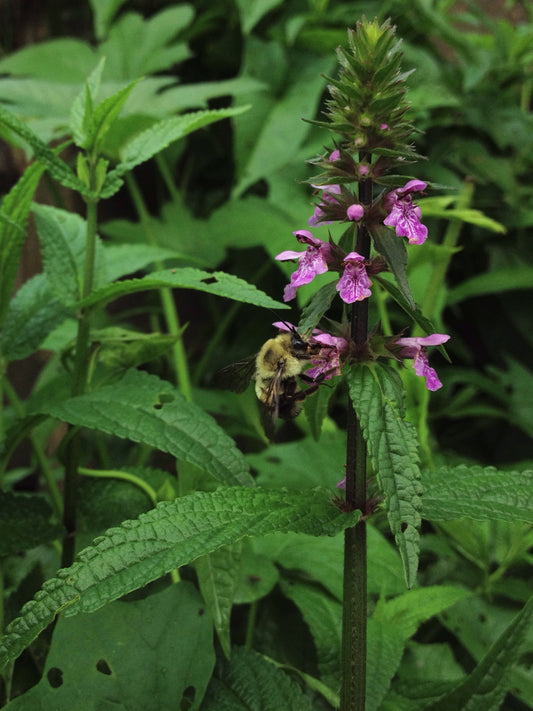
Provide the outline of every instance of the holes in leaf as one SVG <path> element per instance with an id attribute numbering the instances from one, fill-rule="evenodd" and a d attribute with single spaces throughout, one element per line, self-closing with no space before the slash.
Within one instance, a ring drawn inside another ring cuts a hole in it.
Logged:
<path id="1" fill-rule="evenodd" d="M 404 533 L 407 529 L 409 524 L 405 522 L 402 522 L 401 527 L 401 532 Z"/>
<path id="2" fill-rule="evenodd" d="M 218 279 L 216 277 L 212 276 L 211 277 L 205 278 L 201 280 L 202 283 L 209 284 L 218 283 Z"/>
<path id="3" fill-rule="evenodd" d="M 53 667 L 48 670 L 47 675 L 47 679 L 49 683 L 52 688 L 59 688 L 63 683 L 63 679 L 62 677 L 63 673 L 61 669 Z"/>
<path id="4" fill-rule="evenodd" d="M 205 614 L 205 610 L 204 608 L 200 608 L 198 611 L 198 616 L 203 616 Z"/>
<path id="5" fill-rule="evenodd" d="M 158 394 L 158 402 L 153 405 L 154 409 L 158 410 L 162 409 L 164 405 L 170 403 L 174 401 L 175 397 L 172 393 L 167 392 L 163 392 Z"/>
<path id="6" fill-rule="evenodd" d="M 279 457 L 275 456 L 269 456 L 266 458 L 269 463 L 277 464 L 281 463 L 281 459 Z"/>
<path id="7" fill-rule="evenodd" d="M 188 711 L 192 706 L 195 700 L 196 691 L 194 686 L 189 686 L 184 690 L 180 704 L 180 711 Z"/>
<path id="8" fill-rule="evenodd" d="M 96 663 L 96 667 L 97 671 L 103 674 L 107 675 L 111 675 L 112 671 L 109 665 L 105 659 L 99 659 Z"/>

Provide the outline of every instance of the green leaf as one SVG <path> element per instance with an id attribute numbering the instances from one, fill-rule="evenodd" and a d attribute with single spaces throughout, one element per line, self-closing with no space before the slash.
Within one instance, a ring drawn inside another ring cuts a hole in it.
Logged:
<path id="1" fill-rule="evenodd" d="M 59 157 L 24 123 L 17 116 L 0 106 L 0 123 L 2 123 L 17 134 L 29 144 L 33 150 L 35 157 L 49 172 L 52 177 L 63 186 L 77 191 L 84 196 L 91 196 L 91 193 L 85 185 Z"/>
<path id="2" fill-rule="evenodd" d="M 433 217 L 464 222 L 498 233 L 502 234 L 506 232 L 505 226 L 489 217 L 477 209 L 467 208 L 447 208 L 447 205 L 456 200 L 456 196 L 440 196 L 421 199 L 417 201 L 423 213 L 424 218 L 429 217 Z"/>
<path id="3" fill-rule="evenodd" d="M 181 3 L 166 7 L 148 17 L 146 13 L 128 12 L 122 13 L 111 25 L 107 39 L 99 48 L 100 54 L 106 57 L 107 73 L 121 81 L 134 79 L 140 76 L 163 71 L 168 72 L 169 68 L 191 56 L 191 52 L 182 34 L 194 17 L 194 8 L 190 5 Z"/>
<path id="4" fill-rule="evenodd" d="M 65 305 L 72 304 L 81 298 L 81 287 L 83 258 L 85 247 L 86 227 L 81 217 L 74 213 L 69 213 L 47 205 L 35 205 L 33 211 L 40 240 L 44 269 L 51 289 L 55 296 Z"/>
<path id="5" fill-rule="evenodd" d="M 353 367 L 348 371 L 348 382 L 351 399 L 360 422 L 380 488 L 385 496 L 388 519 L 403 561 L 407 586 L 411 588 L 415 581 L 418 562 L 421 497 L 420 473 L 418 463 L 418 442 L 414 426 L 405 420 L 402 385 L 397 373 L 386 365 L 373 364 Z"/>
<path id="6" fill-rule="evenodd" d="M 323 423 L 328 413 L 328 407 L 329 401 L 334 392 L 334 385 L 330 380 L 328 383 L 324 383 L 311 397 L 307 397 L 304 403 L 304 411 L 309 424 L 310 432 L 315 440 L 319 441 L 321 435 Z"/>
<path id="7" fill-rule="evenodd" d="M 100 102 L 90 117 L 87 128 L 86 135 L 81 146 L 89 152 L 95 153 L 99 151 L 103 139 L 117 117 L 133 89 L 140 79 L 136 79 L 109 97 Z"/>
<path id="8" fill-rule="evenodd" d="M 298 326 L 298 332 L 304 334 L 310 332 L 315 328 L 324 314 L 328 311 L 337 292 L 336 287 L 338 280 L 325 284 L 313 295 L 308 303 L 303 309 Z"/>
<path id="9" fill-rule="evenodd" d="M 321 680 L 332 689 L 337 689 L 340 684 L 340 677 L 341 661 L 340 654 L 341 646 L 342 606 L 340 602 L 324 593 L 320 588 L 297 580 L 287 580 L 282 578 L 280 583 L 281 589 L 285 596 L 292 600 L 299 609 L 311 633 L 315 646 L 318 666 Z"/>
<path id="10" fill-rule="evenodd" d="M 249 107 L 238 107 L 215 110 L 206 110 L 188 113 L 183 115 L 159 121 L 149 128 L 136 135 L 124 148 L 122 152 L 122 161 L 112 173 L 121 175 L 148 160 L 175 141 L 194 131 L 220 120 L 238 115 L 246 111 Z"/>
<path id="11" fill-rule="evenodd" d="M 447 297 L 447 303 L 450 305 L 457 303 L 469 298 L 490 294 L 496 294 L 517 289 L 520 290 L 527 290 L 531 289 L 533 282 L 533 268 L 529 266 L 522 266 L 519 265 L 508 268 L 492 269 L 487 273 L 481 274 L 466 280 L 458 286 L 449 290 Z"/>
<path id="12" fill-rule="evenodd" d="M 97 289 L 87 298 L 81 302 L 81 306 L 89 306 L 95 304 L 102 305 L 123 295 L 165 287 L 193 289 L 266 308 L 283 309 L 289 308 L 286 304 L 276 301 L 249 283 L 233 275 L 218 271 L 212 273 L 190 267 L 170 269 L 152 273 L 140 279 L 134 279 L 126 280 Z"/>
<path id="13" fill-rule="evenodd" d="M 92 428 L 155 447 L 197 466 L 223 483 L 235 485 L 252 485 L 253 481 L 243 456 L 234 443 L 210 416 L 193 403 L 186 401 L 182 394 L 171 384 L 143 371 L 129 370 L 121 380 L 96 391 L 44 408 L 43 412 L 66 422 Z"/>
<path id="14" fill-rule="evenodd" d="M 103 244 L 107 280 L 111 282 L 115 281 L 124 276 L 144 269 L 150 265 L 167 260 L 177 261 L 178 260 L 186 260 L 187 256 L 169 248 L 146 244 L 133 244 L 129 243 L 119 244 L 113 244 L 105 241 Z"/>
<path id="15" fill-rule="evenodd" d="M 253 28 L 259 21 L 262 17 L 274 8 L 281 4 L 282 0 L 238 0 L 237 4 L 239 9 L 242 31 L 245 35 L 250 33 Z"/>
<path id="16" fill-rule="evenodd" d="M 95 540 L 94 546 L 81 551 L 72 567 L 58 571 L 57 577 L 46 582 L 35 598 L 24 606 L 19 617 L 9 625 L 0 643 L 0 669 L 16 658 L 31 641 L 61 612 L 66 616 L 98 610 L 105 604 L 143 586 L 169 572 L 225 545 L 232 544 L 247 536 L 265 535 L 277 531 L 298 531 L 315 535 L 332 535 L 357 522 L 361 512 L 343 513 L 332 504 L 329 492 L 322 490 L 293 492 L 283 491 L 270 491 L 252 487 L 222 487 L 213 492 L 199 492 L 161 504 L 133 521 L 126 521 L 118 528 L 110 529 L 105 536 Z"/>
<path id="17" fill-rule="evenodd" d="M 10 73 L 16 75 L 24 75 L 53 81 L 56 85 L 65 84 L 75 84 L 84 82 L 94 67 L 97 60 L 94 50 L 85 42 L 69 38 L 61 38 L 29 45 L 20 50 L 2 58 L 0 62 L 0 73 Z"/>
<path id="18" fill-rule="evenodd" d="M 261 599 L 270 593 L 279 580 L 280 575 L 277 567 L 268 556 L 260 553 L 255 553 L 257 539 L 246 539 L 243 543 L 242 557 L 240 563 L 240 576 L 234 598 L 235 604 L 251 603 Z M 272 534 L 266 537 L 268 539 L 279 534 Z M 285 533 L 279 536 L 287 536 L 294 535 Z"/>
<path id="19" fill-rule="evenodd" d="M 154 701 L 160 709 L 178 709 L 186 689 L 194 688 L 197 701 L 203 696 L 215 663 L 211 620 L 204 610 L 201 598 L 191 583 L 183 581 L 138 600 L 114 602 L 90 616 L 82 615 L 75 618 L 60 618 L 56 625 L 42 680 L 28 691 L 4 707 L 10 711 L 100 711 L 111 708 L 117 711 L 144 711 L 154 708 Z M 50 682 L 55 679 L 61 682 L 57 686 Z"/>
<path id="20" fill-rule="evenodd" d="M 95 34 L 98 40 L 100 41 L 105 38 L 107 34 L 114 17 L 120 8 L 127 0 L 89 0 L 94 17 L 94 24 Z"/>
<path id="21" fill-rule="evenodd" d="M 449 711 L 449 709 L 462 709 L 462 711 L 498 711 L 509 687 L 509 674 L 513 666 L 518 660 L 521 646 L 532 619 L 533 613 L 533 596 L 491 647 L 472 673 L 452 691 L 441 698 L 435 703 L 425 707 L 425 711 Z"/>
<path id="22" fill-rule="evenodd" d="M 369 620 L 368 635 L 369 642 L 367 664 L 369 669 L 379 669 L 381 673 L 369 675 L 367 681 L 368 711 L 376 711 L 380 706 L 390 686 L 391 681 L 398 670 L 407 640 L 414 634 L 422 623 L 470 594 L 467 590 L 442 586 L 432 586 L 425 588 L 413 590 L 387 601 L 380 599 L 373 615 Z"/>
<path id="23" fill-rule="evenodd" d="M 240 541 L 230 546 L 225 546 L 198 559 L 195 564 L 200 590 L 212 617 L 223 652 L 229 659 L 231 652 L 230 619 L 233 602 L 239 581 L 239 576 L 241 564 L 242 545 Z"/>
<path id="24" fill-rule="evenodd" d="M 92 114 L 94 109 L 93 104 L 99 88 L 101 77 L 105 62 L 103 57 L 87 79 L 82 89 L 73 102 L 71 107 L 69 119 L 69 125 L 75 144 L 81 148 L 84 144 L 88 126 L 91 120 Z"/>
<path id="25" fill-rule="evenodd" d="M 344 477 L 344 467 L 346 459 L 346 433 L 340 431 L 324 432 L 319 443 L 310 437 L 293 442 L 273 445 L 259 453 L 248 454 L 246 458 L 251 467 L 258 472 L 257 482 L 262 486 L 269 487 L 276 487 L 285 486 L 295 488 L 304 488 L 316 486 L 329 486 L 335 492 L 335 485 Z"/>
<path id="26" fill-rule="evenodd" d="M 52 511 L 45 498 L 39 495 L 19 494 L 0 491 L 0 558 L 19 553 L 43 543 L 48 542 L 61 537 L 63 530 L 61 524 L 52 521 Z M 31 527 L 27 524 L 31 520 Z"/>
<path id="27" fill-rule="evenodd" d="M 375 619 L 386 623 L 401 633 L 406 640 L 415 634 L 419 626 L 430 618 L 471 594 L 468 590 L 451 586 L 440 586 L 436 585 L 409 591 L 386 601 L 382 600 L 378 602 L 374 614 Z"/>
<path id="28" fill-rule="evenodd" d="M 18 291 L 9 304 L 9 308 L 1 334 L 3 354 L 8 361 L 21 359 L 30 355 L 40 346 L 47 336 L 69 316 L 73 313 L 54 296 L 48 280 L 45 274 L 38 274 L 26 282 Z"/>
<path id="29" fill-rule="evenodd" d="M 407 251 L 404 239 L 397 236 L 393 230 L 383 225 L 374 225 L 369 230 L 372 237 L 374 246 L 379 253 L 384 256 L 391 271 L 395 278 L 398 290 L 401 295 L 403 303 L 408 306 L 409 311 L 415 312 L 416 306 L 407 278 Z"/>
<path id="30" fill-rule="evenodd" d="M 496 520 L 523 521 L 533 524 L 533 470 L 520 471 L 500 471 L 493 467 L 459 465 L 455 467 L 442 467 L 434 472 L 424 471 L 422 478 L 424 491 L 422 515 L 425 519 L 437 521 L 465 518 L 476 520 Z"/>
<path id="31" fill-rule="evenodd" d="M 0 209 L 0 324 L 3 322 L 11 299 L 20 262 L 22 251 L 26 236 L 26 229 L 28 217 L 32 202 L 33 195 L 43 171 L 43 166 L 37 162 L 28 167 L 16 184 L 3 199 Z"/>
<path id="32" fill-rule="evenodd" d="M 416 305 L 414 310 L 412 310 L 408 302 L 406 302 L 400 290 L 388 279 L 376 275 L 372 277 L 393 297 L 396 302 L 412 320 L 422 328 L 425 333 L 429 335 L 436 332 L 436 328 L 432 322 L 422 314 L 418 305 Z"/>
<path id="33" fill-rule="evenodd" d="M 90 335 L 93 348 L 98 348 L 98 360 L 111 370 L 124 370 L 137 367 L 154 359 L 168 352 L 181 336 L 184 328 L 176 335 L 157 333 L 144 333 L 118 327 L 109 327 L 104 329 L 92 330 Z"/>
<path id="34" fill-rule="evenodd" d="M 294 680 L 255 651 L 245 648 L 237 647 L 232 650 L 231 662 L 225 661 L 219 664 L 208 688 L 202 707 L 202 711 L 279 711 L 283 710 L 298 711 L 313 711 L 312 703 Z"/>
<path id="35" fill-rule="evenodd" d="M 377 711 L 390 687 L 391 679 L 399 668 L 405 646 L 405 639 L 400 630 L 397 630 L 387 622 L 372 618 L 368 619 L 367 638 L 367 669 L 379 671 L 367 674 L 366 687 L 366 711 Z"/>

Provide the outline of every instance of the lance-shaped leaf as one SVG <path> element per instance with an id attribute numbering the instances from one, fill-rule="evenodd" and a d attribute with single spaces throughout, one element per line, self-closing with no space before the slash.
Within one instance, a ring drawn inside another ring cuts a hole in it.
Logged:
<path id="1" fill-rule="evenodd" d="M 95 391 L 75 397 L 42 410 L 45 413 L 69 423 L 98 430 L 152 446 L 195 465 L 225 484 L 238 485 L 249 485 L 254 484 L 247 463 L 233 441 L 215 421 L 212 417 L 195 404 L 187 401 L 179 391 L 171 384 L 143 371 L 129 370 L 121 380 Z"/>
<path id="2" fill-rule="evenodd" d="M 322 317 L 330 307 L 334 297 L 337 293 L 336 289 L 337 279 L 322 286 L 311 298 L 302 311 L 301 317 L 298 326 L 299 333 L 305 334 L 310 332 L 315 328 Z"/>
<path id="3" fill-rule="evenodd" d="M 403 301 L 408 307 L 409 311 L 413 311 L 417 308 L 408 283 L 406 271 L 407 267 L 407 250 L 403 238 L 397 236 L 393 230 L 383 225 L 375 225 L 369 228 L 375 248 L 386 260 L 389 267 L 395 278 L 397 286 Z"/>
<path id="4" fill-rule="evenodd" d="M 87 298 L 81 302 L 81 306 L 89 306 L 97 303 L 101 305 L 126 294 L 156 289 L 163 287 L 193 289 L 266 308 L 285 309 L 290 307 L 273 299 L 252 285 L 236 276 L 219 271 L 211 273 L 191 267 L 185 267 L 154 272 L 140 279 L 125 280 L 97 289 Z"/>
<path id="5" fill-rule="evenodd" d="M 57 155 L 23 122 L 14 114 L 0 106 L 0 122 L 13 131 L 29 144 L 33 150 L 35 157 L 49 172 L 52 177 L 58 182 L 65 187 L 73 189 L 85 196 L 90 196 L 91 194 L 87 187 Z"/>
<path id="6" fill-rule="evenodd" d="M 38 274 L 26 282 L 18 291 L 9 304 L 9 309 L 6 315 L 2 335 L 2 345 L 3 353 L 7 360 L 17 360 L 27 357 L 37 349 L 48 335 L 68 317 L 72 312 L 54 296 L 51 286 L 45 274 Z"/>
<path id="7" fill-rule="evenodd" d="M 273 491 L 252 487 L 222 487 L 213 492 L 199 492 L 168 502 L 162 502 L 154 509 L 109 531 L 80 553 L 72 566 L 58 571 L 57 577 L 46 582 L 33 600 L 24 606 L 19 617 L 10 624 L 0 643 L 0 669 L 18 656 L 23 650 L 60 612 L 66 616 L 97 610 L 107 603 L 143 586 L 176 568 L 189 563 L 204 555 L 249 536 L 260 536 L 279 531 L 291 531 L 319 535 L 333 535 L 358 522 L 360 512 L 343 513 L 331 502 L 331 492 L 318 489 L 311 491 Z"/>
<path id="8" fill-rule="evenodd" d="M 122 175 L 148 160 L 175 141 L 198 129 L 220 120 L 238 115 L 249 109 L 248 106 L 215 110 L 204 110 L 189 113 L 156 122 L 152 126 L 138 134 L 126 144 L 122 152 L 122 160 L 116 168 L 110 175 L 115 174 Z"/>
<path id="9" fill-rule="evenodd" d="M 239 542 L 230 546 L 225 546 L 213 552 L 198 559 L 195 564 L 195 568 L 201 593 L 211 614 L 216 631 L 225 656 L 229 659 L 231 652 L 230 619 L 234 598 L 239 582 L 241 566 L 242 543 Z"/>
<path id="10" fill-rule="evenodd" d="M 432 322 L 423 315 L 418 305 L 413 311 L 409 304 L 404 298 L 401 292 L 394 283 L 385 278 L 375 275 L 373 278 L 391 295 L 396 302 L 412 320 L 422 328 L 425 333 L 429 335 L 435 333 L 436 328 Z M 449 359 L 443 346 L 439 346 L 439 349 L 448 360 Z"/>
<path id="11" fill-rule="evenodd" d="M 315 707 L 296 682 L 287 674 L 278 668 L 274 664 L 251 649 L 237 647 L 233 649 L 231 660 L 221 663 L 215 672 L 202 705 L 202 711 L 279 711 L 283 710 L 298 711 L 313 711 Z"/>
<path id="12" fill-rule="evenodd" d="M 422 514 L 424 518 L 437 521 L 465 518 L 476 520 L 497 520 L 522 521 L 533 524 L 533 470 L 520 471 L 500 471 L 493 467 L 459 465 L 455 467 L 443 467 L 433 472 L 423 472 L 424 493 Z"/>
<path id="13" fill-rule="evenodd" d="M 51 289 L 64 304 L 69 305 L 79 300 L 82 290 L 87 232 L 87 223 L 80 215 L 47 205 L 35 205 L 33 209 L 40 241 L 44 268 Z M 97 237 L 95 247 L 95 272 L 94 282 L 95 289 L 107 283 L 106 259 L 104 255 L 102 241 Z"/>
<path id="14" fill-rule="evenodd" d="M 386 365 L 374 364 L 357 366 L 350 369 L 348 376 L 350 396 L 361 425 L 380 488 L 385 496 L 388 519 L 403 561 L 407 586 L 411 588 L 415 581 L 418 563 L 421 498 L 422 491 L 418 459 L 418 443 L 415 429 L 411 423 L 404 421 L 403 389 L 398 374 Z"/>
<path id="15" fill-rule="evenodd" d="M 448 711 L 452 709 L 460 709 L 464 711 L 498 711 L 509 687 L 509 674 L 512 667 L 518 660 L 522 644 L 533 617 L 533 597 L 531 597 L 524 607 L 512 621 L 492 646 L 473 672 L 451 692 L 440 698 L 437 702 L 425 707 L 424 711 Z"/>
<path id="16" fill-rule="evenodd" d="M 16 184 L 3 199 L 0 211 L 0 323 L 2 323 L 8 308 L 14 287 L 24 242 L 26 237 L 26 225 L 34 193 L 44 168 L 40 163 L 36 162 L 27 169 Z"/>

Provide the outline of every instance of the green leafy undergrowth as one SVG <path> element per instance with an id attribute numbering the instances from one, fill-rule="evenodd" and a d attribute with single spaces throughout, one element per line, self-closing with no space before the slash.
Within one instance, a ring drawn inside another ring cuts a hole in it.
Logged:
<path id="1" fill-rule="evenodd" d="M 292 493 L 285 491 L 271 491 L 250 487 L 221 488 L 212 493 L 200 492 L 162 504 L 135 520 L 124 522 L 120 528 L 110 529 L 105 536 L 95 540 L 94 545 L 81 552 L 73 566 L 59 571 L 57 577 L 46 582 L 40 592 L 23 609 L 20 617 L 11 623 L 0 645 L 0 668 L 12 660 L 61 612 L 66 616 L 98 610 L 105 604 L 154 580 L 171 571 L 221 547 L 235 542 L 246 536 L 262 535 L 276 531 L 290 531 L 321 535 L 332 535 L 355 523 L 359 517 L 359 512 L 343 513 L 333 505 L 328 491 L 320 490 Z"/>
<path id="2" fill-rule="evenodd" d="M 205 610 L 202 599 L 191 583 L 183 581 L 158 591 L 150 591 L 140 599 L 113 602 L 91 615 L 80 615 L 74 618 L 60 618 L 57 623 L 41 681 L 23 695 L 15 699 L 5 707 L 10 711 L 94 711 L 112 707 L 118 711 L 143 711 L 156 708 L 166 709 L 179 708 L 183 698 L 192 700 L 191 709 L 197 709 L 212 672 L 215 660 L 211 618 Z"/>

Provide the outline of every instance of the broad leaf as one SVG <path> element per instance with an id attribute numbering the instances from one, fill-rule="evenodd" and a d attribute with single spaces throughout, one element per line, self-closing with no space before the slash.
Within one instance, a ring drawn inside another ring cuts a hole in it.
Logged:
<path id="1" fill-rule="evenodd" d="M 415 311 L 416 305 L 407 280 L 407 251 L 403 237 L 398 237 L 393 230 L 383 225 L 375 225 L 370 230 L 374 246 L 379 253 L 384 256 L 391 271 L 395 278 L 398 289 L 402 297 L 403 302 L 408 306 L 409 311 Z"/>
<path id="2" fill-rule="evenodd" d="M 533 524 L 533 469 L 521 472 L 511 471 L 500 471 L 493 467 L 459 465 L 455 467 L 443 467 L 433 472 L 425 471 L 422 478 L 424 490 L 422 516 L 430 520 L 438 521 L 462 518 L 477 520 L 494 520 L 523 521 Z"/>
<path id="3" fill-rule="evenodd" d="M 272 663 L 253 650 L 237 647 L 232 650 L 231 662 L 226 661 L 219 664 L 211 681 L 201 711 L 279 711 L 283 710 L 298 711 L 313 711 L 313 705 L 297 683 Z"/>
<path id="4" fill-rule="evenodd" d="M 508 677 L 512 667 L 519 658 L 521 646 L 533 616 L 533 596 L 492 646 L 484 657 L 471 674 L 452 691 L 441 698 L 435 703 L 425 707 L 425 711 L 447 711 L 460 708 L 464 711 L 498 711 L 509 687 Z"/>
<path id="5" fill-rule="evenodd" d="M 169 572 L 223 546 L 237 542 L 246 536 L 259 536 L 278 531 L 292 531 L 320 535 L 333 535 L 357 522 L 361 512 L 343 513 L 332 504 L 329 491 L 320 490 L 295 492 L 271 491 L 250 487 L 223 487 L 213 492 L 199 492 L 161 504 L 133 521 L 126 521 L 118 528 L 110 529 L 105 536 L 96 539 L 94 545 L 80 552 L 76 562 L 69 568 L 60 570 L 56 577 L 46 582 L 35 598 L 24 606 L 20 616 L 10 624 L 0 644 L 0 669 L 16 658 L 31 641 L 61 612 L 66 616 L 97 610 L 107 603 L 143 586 Z"/>
<path id="6" fill-rule="evenodd" d="M 266 308 L 284 309 L 289 308 L 286 304 L 276 301 L 249 283 L 233 275 L 222 272 L 215 272 L 211 273 L 191 267 L 184 267 L 152 273 L 140 279 L 131 279 L 112 284 L 96 290 L 86 299 L 81 302 L 81 306 L 89 306 L 97 303 L 101 305 L 126 294 L 156 289 L 163 287 L 193 289 Z"/>
<path id="7" fill-rule="evenodd" d="M 398 374 L 389 367 L 376 365 L 371 367 L 365 365 L 352 367 L 348 374 L 348 381 L 351 399 L 360 422 L 380 488 L 385 496 L 388 519 L 403 561 L 407 586 L 411 588 L 415 582 L 418 563 L 421 498 L 422 492 L 418 462 L 418 443 L 414 426 L 405 420 L 402 386 Z"/>
<path id="8" fill-rule="evenodd" d="M 90 616 L 82 615 L 75 618 L 59 619 L 55 629 L 42 680 L 28 691 L 4 707 L 10 711 L 99 711 L 111 707 L 116 711 L 145 711 L 154 707 L 154 699 L 160 709 L 178 709 L 186 689 L 195 688 L 196 708 L 205 691 L 215 663 L 211 619 L 205 612 L 201 598 L 191 583 L 183 581 L 140 599 L 126 602 L 117 601 Z"/>
<path id="9" fill-rule="evenodd" d="M 23 247 L 26 237 L 26 227 L 34 193 L 44 168 L 40 163 L 36 162 L 27 169 L 16 184 L 3 199 L 0 210 L 0 324 L 2 323 L 8 308 L 14 287 Z"/>
<path id="10" fill-rule="evenodd" d="M 173 385 L 143 371 L 129 370 L 121 380 L 91 393 L 81 395 L 43 409 L 44 413 L 69 423 L 95 429 L 152 446 L 193 464 L 222 482 L 233 485 L 252 485 L 253 481 L 243 456 L 234 443 L 208 414 L 193 403 L 187 401 Z"/>

